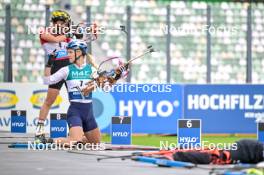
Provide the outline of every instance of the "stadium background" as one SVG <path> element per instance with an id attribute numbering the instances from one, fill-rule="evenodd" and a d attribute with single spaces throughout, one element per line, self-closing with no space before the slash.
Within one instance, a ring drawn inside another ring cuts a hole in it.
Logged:
<path id="1" fill-rule="evenodd" d="M 68 12 L 73 16 L 73 20 L 76 24 L 81 20 L 86 21 L 86 6 L 91 5 L 91 15 L 92 21 L 96 21 L 100 25 L 112 27 L 118 27 L 126 24 L 126 6 L 130 4 L 132 13 L 131 20 L 131 52 L 132 56 L 137 54 L 140 50 L 150 44 L 157 48 L 160 52 L 139 62 L 134 64 L 131 83 L 166 83 L 166 38 L 159 25 L 166 24 L 166 5 L 171 5 L 171 25 L 176 27 L 189 25 L 188 26 L 199 27 L 206 24 L 206 13 L 207 3 L 203 2 L 165 1 L 131 1 L 111 0 L 101 1 L 97 0 L 87 1 L 70 0 L 71 8 Z M 11 2 L 12 49 L 13 71 L 13 82 L 37 82 L 42 83 L 42 79 L 44 63 L 44 53 L 39 41 L 38 35 L 27 35 L 28 25 L 45 26 L 45 4 L 50 4 L 52 10 L 64 8 L 65 3 L 60 3 L 60 1 L 28 0 L 17 1 L 15 0 L 8 1 L 4 0 L 0 4 L 1 13 L 0 18 L 0 81 L 3 81 L 4 59 L 5 4 Z M 248 3 L 230 2 L 210 2 L 212 26 L 224 26 L 228 28 L 236 26 L 240 32 L 231 35 L 221 33 L 211 36 L 211 43 L 212 83 L 245 83 L 246 77 L 246 50 L 247 13 Z M 206 32 L 200 31 L 196 36 L 188 35 L 180 36 L 172 35 L 171 40 L 171 78 L 170 83 L 206 83 Z M 263 19 L 264 15 L 263 11 L 264 7 L 263 3 L 251 3 L 252 45 L 252 83 L 263 83 L 263 73 L 264 61 L 262 58 L 264 50 L 264 32 L 263 34 L 264 23 Z M 93 54 L 98 57 L 115 55 L 124 57 L 126 53 L 125 43 L 127 39 L 118 31 L 110 31 L 105 35 L 101 35 L 97 42 L 93 43 L 94 50 Z"/>
<path id="2" fill-rule="evenodd" d="M 130 43 L 127 48 L 127 39 L 125 34 L 117 30 L 111 30 L 103 35 L 99 35 L 99 39 L 92 43 L 92 54 L 99 58 L 110 56 L 132 57 L 137 55 L 150 44 L 159 51 L 133 64 L 130 83 L 151 83 L 204 84 L 208 83 L 217 84 L 241 84 L 250 83 L 259 85 L 254 92 L 261 94 L 263 79 L 264 60 L 262 59 L 264 50 L 264 10 L 264 3 L 256 3 L 228 2 L 217 1 L 211 2 L 195 1 L 191 2 L 181 1 L 131 1 L 111 0 L 101 1 L 97 0 L 89 1 L 82 1 L 72 0 L 68 3 L 61 1 L 44 1 L 26 0 L 18 1 L 13 0 L 9 1 L 1 1 L 0 6 L 0 82 L 8 81 L 8 76 L 4 77 L 4 73 L 9 76 L 11 71 L 13 83 L 20 82 L 42 83 L 44 63 L 44 52 L 40 45 L 38 34 L 27 35 L 28 25 L 46 26 L 46 9 L 49 5 L 50 10 L 65 9 L 71 14 L 74 22 L 87 21 L 87 15 L 90 7 L 91 21 L 95 21 L 102 26 L 117 28 L 121 25 L 125 25 L 131 32 Z M 194 34 L 183 35 L 178 33 L 165 34 L 160 27 L 169 23 L 172 27 L 199 28 L 208 25 L 208 19 L 211 19 L 211 27 L 223 26 L 230 29 L 235 26 L 238 32 L 233 33 L 221 31 L 213 34 L 200 30 Z M 8 54 L 6 33 L 6 6 L 11 2 L 11 35 L 12 45 L 11 54 L 8 58 L 12 59 L 12 72 L 5 63 L 5 54 Z M 253 127 L 253 121 L 251 121 L 250 132 L 255 131 Z M 244 89 L 256 89 L 249 85 Z M 229 86 L 219 88 L 225 91 Z M 127 15 L 131 9 L 131 16 Z M 238 86 L 234 91 L 242 88 Z M 130 17 L 130 23 L 127 22 Z M 235 119 L 232 124 L 236 123 Z M 229 93 L 228 89 L 225 93 Z"/>

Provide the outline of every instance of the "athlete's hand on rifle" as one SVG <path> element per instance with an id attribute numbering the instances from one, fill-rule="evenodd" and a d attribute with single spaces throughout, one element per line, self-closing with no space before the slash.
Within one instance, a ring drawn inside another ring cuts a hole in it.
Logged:
<path id="1" fill-rule="evenodd" d="M 147 54 L 155 51 L 154 50 L 152 47 L 153 46 L 149 46 L 146 51 L 142 54 L 134 58 L 130 59 L 127 63 L 123 63 L 119 65 L 120 66 L 115 69 L 113 69 L 109 71 L 104 71 L 100 70 L 101 65 L 105 63 L 105 62 L 116 58 L 118 57 L 114 57 L 110 59 L 103 61 L 99 66 L 98 70 L 95 75 L 92 76 L 93 80 L 88 83 L 86 87 L 82 90 L 82 92 L 85 96 L 89 94 L 91 92 L 98 87 L 104 89 L 105 86 L 111 87 L 113 85 L 121 78 L 126 76 L 128 72 L 130 64 L 135 60 L 142 57 Z"/>
<path id="2" fill-rule="evenodd" d="M 98 87 L 104 89 L 107 85 L 108 87 L 108 88 L 115 84 L 121 77 L 122 79 L 122 73 L 121 69 L 124 70 L 124 69 L 123 65 L 122 67 L 118 67 L 117 69 L 114 69 L 108 72 L 105 71 L 100 73 L 95 76 L 97 77 L 93 77 L 93 80 L 88 83 L 86 87 L 82 89 L 82 92 L 85 97 L 87 95 Z"/>
<path id="3" fill-rule="evenodd" d="M 118 80 L 124 77 L 124 73 L 128 71 L 129 65 L 130 64 L 121 64 L 120 66 L 115 69 L 113 69 L 109 71 L 105 71 L 99 72 L 99 74 L 97 78 L 95 79 L 97 84 L 101 88 L 102 88 L 106 85 L 111 86 L 115 84 Z"/>
<path id="4" fill-rule="evenodd" d="M 94 90 L 96 89 L 96 85 L 92 82 L 94 81 L 90 81 L 81 91 L 81 93 L 85 96 L 86 96 Z"/>
<path id="5" fill-rule="evenodd" d="M 83 95 L 86 96 L 98 87 L 103 88 L 107 85 L 112 86 L 116 81 L 114 82 L 110 77 L 104 76 L 100 76 L 96 78 L 95 79 L 90 81 L 91 82 L 88 82 L 86 86 L 81 90 Z M 110 82 L 111 80 L 111 84 Z"/>

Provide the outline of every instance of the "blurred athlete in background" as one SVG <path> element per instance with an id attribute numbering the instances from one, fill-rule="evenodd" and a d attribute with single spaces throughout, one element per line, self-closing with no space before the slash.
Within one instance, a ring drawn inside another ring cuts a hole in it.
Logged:
<path id="1" fill-rule="evenodd" d="M 69 27 L 71 22 L 71 18 L 69 14 L 64 11 L 58 10 L 52 12 L 51 17 L 52 26 L 44 29 L 44 30 L 40 35 L 40 40 L 41 44 L 45 51 L 46 61 L 45 69 L 44 74 L 46 76 L 53 74 L 61 68 L 70 64 L 67 54 L 66 46 L 70 41 L 72 36 L 68 34 L 66 35 L 62 33 L 63 27 Z M 44 127 L 44 123 L 46 119 L 50 109 L 52 105 L 55 101 L 64 82 L 65 81 L 61 81 L 57 83 L 49 86 L 46 98 L 40 110 L 35 137 L 35 142 L 41 142 L 41 140 L 45 138 Z"/>
<path id="2" fill-rule="evenodd" d="M 47 76 L 51 75 L 58 71 L 61 68 L 70 64 L 66 47 L 68 43 L 74 39 L 82 40 L 82 34 L 75 34 L 70 31 L 71 27 L 70 25 L 72 24 L 70 15 L 66 12 L 61 10 L 57 10 L 52 12 L 51 17 L 52 26 L 47 28 L 40 34 L 40 38 L 41 44 L 45 51 L 46 58 L 46 62 L 44 75 Z M 64 84 L 64 80 L 63 80 L 49 86 L 46 98 L 40 110 L 36 131 L 35 136 L 35 142 L 41 142 L 45 138 L 44 123 L 46 119 L 50 109 L 52 105 L 55 101 L 63 84 Z M 87 57 L 87 61 L 97 68 L 97 66 L 94 62 L 92 56 L 88 54 Z"/>

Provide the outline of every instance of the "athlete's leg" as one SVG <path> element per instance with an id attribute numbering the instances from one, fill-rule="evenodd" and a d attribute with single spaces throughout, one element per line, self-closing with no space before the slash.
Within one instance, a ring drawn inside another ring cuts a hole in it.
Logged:
<path id="1" fill-rule="evenodd" d="M 65 138 L 58 138 L 54 139 L 54 143 L 69 145 L 70 147 L 70 145 L 75 143 L 78 142 L 82 142 L 83 134 L 83 128 L 80 126 L 73 126 L 75 127 L 71 127 L 69 130 L 69 137 Z"/>
<path id="2" fill-rule="evenodd" d="M 95 144 L 100 143 L 101 137 L 100 129 L 99 129 L 93 114 L 93 107 L 92 103 L 89 103 L 84 105 L 83 111 L 81 116 L 83 121 L 83 128 L 84 134 L 86 138 L 88 143 L 93 143 Z"/>
<path id="3" fill-rule="evenodd" d="M 43 139 L 45 139 L 44 123 L 46 119 L 50 109 L 52 105 L 56 99 L 59 93 L 59 89 L 57 89 L 49 88 L 47 94 L 46 98 L 43 105 L 42 106 L 40 110 L 37 126 L 35 136 L 35 141 L 38 142 L 43 142 Z"/>
<path id="4" fill-rule="evenodd" d="M 88 140 L 84 134 L 82 138 L 82 143 L 88 143 Z"/>
<path id="5" fill-rule="evenodd" d="M 60 91 L 59 89 L 49 88 L 47 94 L 45 101 L 41 108 L 39 115 L 39 120 L 46 120 L 47 116 L 52 105 L 55 101 L 58 95 L 59 95 L 59 91 Z"/>
<path id="6" fill-rule="evenodd" d="M 70 129 L 69 130 L 69 137 L 65 138 L 60 138 L 54 139 L 54 143 L 55 142 L 59 144 L 66 144 L 68 145 L 74 142 L 82 142 L 83 135 L 84 135 L 83 131 L 81 115 L 81 112 L 78 107 L 79 107 L 80 104 L 78 103 L 71 103 L 71 104 L 67 112 L 67 122 Z"/>
<path id="7" fill-rule="evenodd" d="M 90 131 L 84 133 L 84 136 L 85 134 L 87 140 L 85 140 L 89 143 L 93 143 L 95 144 L 100 143 L 101 137 L 100 129 L 98 127 Z"/>
<path id="8" fill-rule="evenodd" d="M 59 92 L 65 82 L 63 81 L 61 81 L 55 84 L 49 86 L 46 98 L 43 105 L 42 106 L 40 110 L 39 116 L 39 120 L 41 121 L 45 121 L 46 119 L 50 109 L 52 105 L 56 99 L 59 94 Z M 56 71 L 55 69 L 53 70 L 52 71 L 50 67 L 46 67 L 45 70 L 45 75 L 49 76 L 51 74 L 55 73 Z"/>

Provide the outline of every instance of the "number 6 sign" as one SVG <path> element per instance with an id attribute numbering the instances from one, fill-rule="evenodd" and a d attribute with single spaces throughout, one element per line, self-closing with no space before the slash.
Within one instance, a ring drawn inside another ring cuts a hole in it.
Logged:
<path id="1" fill-rule="evenodd" d="M 201 120 L 199 119 L 179 119 L 178 122 L 178 129 L 177 133 L 178 137 L 178 147 L 185 149 L 192 149 L 201 147 Z"/>

